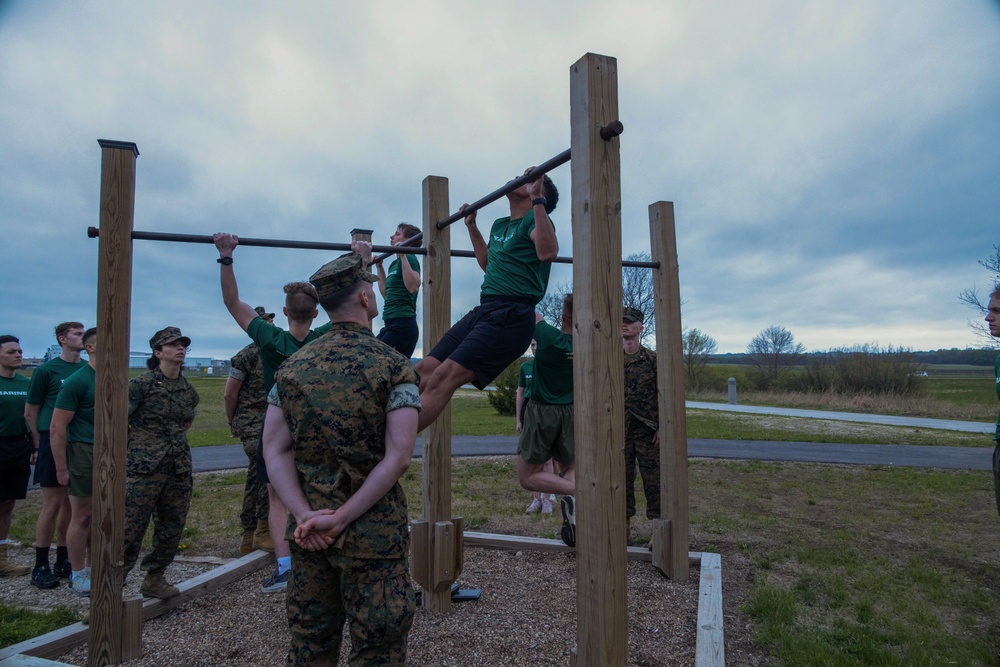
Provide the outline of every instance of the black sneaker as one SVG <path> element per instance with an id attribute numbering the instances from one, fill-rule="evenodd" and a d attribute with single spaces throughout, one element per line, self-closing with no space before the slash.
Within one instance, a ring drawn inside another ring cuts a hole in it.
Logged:
<path id="1" fill-rule="evenodd" d="M 57 578 L 70 579 L 72 572 L 72 568 L 70 563 L 67 559 L 56 563 L 53 568 L 53 573 Z"/>
<path id="2" fill-rule="evenodd" d="M 561 529 L 561 539 L 567 546 L 576 547 L 576 530 L 575 507 L 575 500 L 573 496 L 564 496 L 560 502 L 563 519 L 563 525 Z"/>
<path id="3" fill-rule="evenodd" d="M 47 563 L 37 567 L 32 571 L 30 584 L 40 589 L 52 589 L 59 585 L 58 577 L 54 576 Z"/>

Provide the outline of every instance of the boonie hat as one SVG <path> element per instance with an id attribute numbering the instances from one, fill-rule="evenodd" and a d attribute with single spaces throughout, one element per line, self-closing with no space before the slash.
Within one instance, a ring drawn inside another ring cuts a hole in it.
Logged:
<path id="1" fill-rule="evenodd" d="M 275 313 L 267 313 L 265 307 L 259 306 L 254 308 L 254 309 L 258 316 L 265 318 L 273 319 L 275 317 Z"/>
<path id="2" fill-rule="evenodd" d="M 628 307 L 623 309 L 623 319 L 632 322 L 644 322 L 644 315 L 641 310 L 634 308 Z"/>
<path id="3" fill-rule="evenodd" d="M 331 294 L 362 280 L 374 283 L 378 281 L 378 277 L 363 268 L 363 260 L 360 254 L 352 252 L 337 258 L 324 265 L 311 276 L 309 281 L 315 288 L 320 297 Z"/>
<path id="4" fill-rule="evenodd" d="M 176 327 L 167 327 L 154 334 L 149 341 L 151 349 L 155 350 L 163 345 L 177 341 L 181 341 L 185 347 L 190 346 L 191 340 L 182 334 L 180 329 Z"/>

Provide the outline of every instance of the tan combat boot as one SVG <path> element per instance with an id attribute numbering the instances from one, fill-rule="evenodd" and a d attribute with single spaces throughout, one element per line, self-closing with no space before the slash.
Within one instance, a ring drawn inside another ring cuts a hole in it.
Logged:
<path id="1" fill-rule="evenodd" d="M 269 530 L 268 522 L 265 519 L 258 522 L 256 530 L 253 535 L 252 544 L 253 548 L 270 552 L 274 552 L 274 545 Z"/>
<path id="2" fill-rule="evenodd" d="M 242 556 L 251 553 L 254 549 L 253 543 L 255 532 L 254 528 L 249 530 L 245 530 L 243 534 L 242 542 L 239 548 L 239 552 Z"/>
<path id="3" fill-rule="evenodd" d="M 30 574 L 31 570 L 31 566 L 21 566 L 10 562 L 7 557 L 7 543 L 0 546 L 0 576 L 21 576 Z"/>
<path id="4" fill-rule="evenodd" d="M 154 572 L 150 571 L 146 575 L 140 587 L 140 593 L 145 597 L 150 597 L 160 599 L 167 599 L 175 596 L 179 594 L 179 589 L 165 581 L 163 571 Z"/>

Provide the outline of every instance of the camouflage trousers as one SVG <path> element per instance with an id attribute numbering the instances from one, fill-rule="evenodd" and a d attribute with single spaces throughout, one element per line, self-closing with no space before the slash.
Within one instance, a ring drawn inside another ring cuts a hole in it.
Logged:
<path id="1" fill-rule="evenodd" d="M 124 536 L 124 565 L 126 574 L 133 568 L 140 553 L 141 545 L 151 519 L 153 523 L 152 549 L 142 560 L 141 569 L 150 572 L 162 571 L 172 562 L 179 546 L 192 496 L 193 482 L 190 461 L 179 461 L 168 455 L 160 463 L 154 472 L 149 475 L 129 472 L 126 483 L 126 506 Z"/>
<path id="2" fill-rule="evenodd" d="M 628 519 L 636 515 L 635 487 L 636 467 L 637 461 L 646 500 L 646 515 L 648 519 L 660 518 L 660 461 L 659 448 L 653 446 L 653 438 L 656 431 L 629 414 L 626 414 L 625 437 L 626 514 Z"/>
<path id="3" fill-rule="evenodd" d="M 257 472 L 256 455 L 260 437 L 243 440 L 242 445 L 245 453 L 248 458 L 247 477 L 244 490 L 242 509 L 240 516 L 241 527 L 245 531 L 254 530 L 257 526 L 259 521 L 264 521 L 268 520 L 269 503 L 267 486 L 258 479 Z"/>
<path id="4" fill-rule="evenodd" d="M 408 634 L 415 614 L 415 597 L 408 571 L 407 559 L 364 559 L 344 557 L 335 548 L 317 552 L 305 551 L 290 541 L 292 564 L 291 575 L 287 590 L 286 604 L 291 640 L 287 661 L 288 666 L 309 665 L 336 665 L 339 659 L 343 625 L 347 622 L 352 645 L 349 660 L 351 666 L 389 665 L 402 667 L 405 663 Z"/>

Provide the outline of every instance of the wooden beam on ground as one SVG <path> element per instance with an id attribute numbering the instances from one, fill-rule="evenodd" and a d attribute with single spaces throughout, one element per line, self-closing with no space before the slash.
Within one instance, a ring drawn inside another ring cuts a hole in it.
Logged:
<path id="1" fill-rule="evenodd" d="M 657 374 L 659 389 L 659 407 L 661 519 L 655 521 L 654 534 L 659 538 L 654 546 L 655 564 L 669 578 L 682 581 L 688 577 L 688 560 L 686 556 L 689 545 L 688 448 L 687 443 L 679 272 L 673 206 L 672 202 L 658 202 L 649 206 L 651 255 L 659 261 L 659 268 L 653 269 L 654 305 L 656 326 Z"/>
<path id="2" fill-rule="evenodd" d="M 698 611 L 695 667 L 725 667 L 723 620 L 721 557 L 718 553 L 704 553 L 702 557 Z"/>
<path id="3" fill-rule="evenodd" d="M 99 243 L 97 301 L 97 333 L 92 515 L 90 550 L 92 565 L 90 647 L 87 664 L 92 667 L 122 663 L 122 628 L 123 536 L 124 532 L 126 461 L 128 418 L 127 403 L 132 271 L 132 234 L 134 223 L 135 174 L 138 149 L 134 143 L 99 140 L 102 151 L 102 166 L 99 220 L 101 235 Z"/>
<path id="4" fill-rule="evenodd" d="M 563 553 L 571 553 L 577 550 L 567 546 L 560 540 L 475 532 L 466 532 L 464 542 L 466 546 L 472 547 L 514 550 L 528 550 Z M 646 547 L 627 547 L 627 559 L 632 560 L 651 562 L 653 553 Z M 689 552 L 688 557 L 691 564 L 697 565 L 701 562 L 702 556 L 701 552 Z"/>
<path id="5" fill-rule="evenodd" d="M 258 550 L 224 566 L 216 568 L 177 585 L 180 594 L 168 600 L 146 599 L 142 605 L 142 616 L 144 621 L 157 617 L 189 601 L 222 588 L 268 565 L 273 562 L 271 553 Z M 20 654 L 50 659 L 64 654 L 87 642 L 89 632 L 89 627 L 78 622 L 60 629 L 0 650 L 0 662 Z"/>
<path id="6" fill-rule="evenodd" d="M 627 658 L 626 553 L 623 443 L 624 439 L 624 375 L 621 336 L 622 308 L 620 139 L 603 140 L 600 129 L 618 118 L 617 59 L 588 53 L 570 68 L 572 183 L 572 225 L 574 305 L 574 417 L 576 474 L 578 665 L 590 667 L 623 667 Z"/>
<path id="7" fill-rule="evenodd" d="M 428 524 L 426 567 L 430 570 L 425 576 L 414 578 L 427 580 L 430 589 L 423 592 L 423 607 L 434 614 L 451 610 L 450 582 L 438 581 L 442 567 L 435 559 L 445 557 L 446 551 L 436 546 L 440 522 L 452 520 L 451 469 L 451 406 L 449 402 L 435 422 L 424 431 L 422 496 L 424 517 Z M 435 343 L 440 340 L 451 326 L 451 286 L 450 227 L 438 229 L 436 223 L 449 215 L 448 179 L 429 175 L 423 182 L 423 237 L 426 242 L 427 252 L 422 269 L 423 280 L 423 342 L 426 355 Z M 454 573 L 454 563 L 445 569 Z"/>

